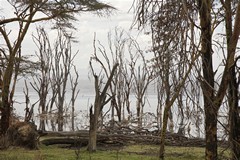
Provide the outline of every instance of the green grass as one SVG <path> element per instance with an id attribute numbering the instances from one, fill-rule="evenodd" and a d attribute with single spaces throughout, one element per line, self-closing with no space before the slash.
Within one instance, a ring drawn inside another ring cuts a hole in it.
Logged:
<path id="1" fill-rule="evenodd" d="M 94 153 L 90 153 L 86 151 L 86 148 L 82 148 L 80 151 L 80 160 L 158 160 L 158 154 L 159 146 L 153 145 L 132 145 L 130 146 L 126 146 L 122 148 L 115 148 L 111 150 L 101 150 L 101 149 Z M 74 149 L 62 148 L 55 146 L 45 146 L 41 145 L 39 150 L 32 151 L 21 148 L 17 148 L 0 151 L 0 160 L 76 160 L 76 154 Z M 166 150 L 166 155 L 165 153 L 166 160 L 192 160 L 190 159 L 199 160 L 204 160 L 204 148 L 186 147 L 168 147 L 167 145 Z M 229 153 L 225 153 L 226 156 Z"/>

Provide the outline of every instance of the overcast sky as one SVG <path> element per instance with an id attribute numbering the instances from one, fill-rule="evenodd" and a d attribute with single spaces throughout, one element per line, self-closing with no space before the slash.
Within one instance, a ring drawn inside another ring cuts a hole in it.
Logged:
<path id="1" fill-rule="evenodd" d="M 79 53 L 80 59 L 82 59 L 83 64 L 78 67 L 82 68 L 86 68 L 87 65 L 88 67 L 88 61 L 90 56 L 93 52 L 93 41 L 94 33 L 96 33 L 96 37 L 98 41 L 99 40 L 103 43 L 105 43 L 107 39 L 107 32 L 112 31 L 116 28 L 114 27 L 119 27 L 125 30 L 131 32 L 131 35 L 133 35 L 141 45 L 143 50 L 144 49 L 148 46 L 149 46 L 150 38 L 143 34 L 137 34 L 140 32 L 136 29 L 129 30 L 133 22 L 133 16 L 134 18 L 133 10 L 129 11 L 131 6 L 133 2 L 133 0 L 105 0 L 105 2 L 110 4 L 116 8 L 117 8 L 117 11 L 114 11 L 112 15 L 109 17 L 98 17 L 97 15 L 89 14 L 85 14 L 81 16 L 80 16 L 79 20 L 77 24 L 78 31 L 76 32 L 79 42 L 79 49 L 80 55 Z"/>
<path id="2" fill-rule="evenodd" d="M 73 31 L 73 35 L 77 38 L 78 42 L 73 44 L 74 52 L 79 51 L 79 53 L 75 59 L 75 63 L 79 71 L 80 72 L 84 72 L 89 67 L 88 64 L 90 57 L 93 52 L 93 41 L 94 33 L 96 33 L 96 38 L 101 41 L 104 45 L 108 45 L 106 43 L 107 39 L 107 35 L 109 31 L 114 31 L 115 27 L 119 27 L 127 31 L 131 32 L 131 35 L 133 35 L 141 45 L 142 49 L 146 49 L 150 44 L 150 38 L 143 34 L 137 34 L 140 32 L 136 30 L 138 29 L 129 30 L 133 22 L 133 16 L 134 18 L 133 10 L 129 11 L 132 5 L 133 0 L 104 0 L 104 2 L 113 6 L 117 9 L 111 16 L 107 17 L 100 17 L 94 14 L 88 13 L 83 13 L 78 17 L 78 21 L 73 24 L 78 29 L 75 31 Z M 32 24 L 28 32 L 28 34 L 25 38 L 23 43 L 22 48 L 23 53 L 30 54 L 34 54 L 35 46 L 32 39 L 32 35 L 35 31 L 35 27 L 38 25 L 44 26 L 48 31 L 48 33 L 51 38 L 56 36 L 56 32 L 50 30 L 51 27 L 46 22 L 44 23 Z M 0 0 L 0 8 L 3 8 L 0 11 L 0 16 L 3 16 L 7 18 L 14 16 L 13 13 L 14 11 L 9 9 L 11 8 L 7 2 L 7 0 Z M 14 25 L 11 26 L 11 35 L 13 39 L 17 36 L 18 30 Z"/>

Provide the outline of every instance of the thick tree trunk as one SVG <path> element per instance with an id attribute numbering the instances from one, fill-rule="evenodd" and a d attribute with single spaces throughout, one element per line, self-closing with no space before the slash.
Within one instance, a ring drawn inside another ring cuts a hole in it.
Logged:
<path id="1" fill-rule="evenodd" d="M 91 126 L 90 124 L 89 135 L 88 150 L 90 152 L 95 152 L 96 150 L 97 134 L 97 122 L 96 118 L 98 118 L 98 116 L 94 115 L 92 110 L 92 106 L 90 109 L 90 122 Z M 95 113 L 96 115 L 96 112 Z"/>
<path id="2" fill-rule="evenodd" d="M 11 104 L 9 102 L 9 93 L 10 93 L 9 89 L 10 89 L 9 87 L 11 83 L 11 79 L 13 71 L 13 68 L 10 66 L 13 66 L 13 62 L 10 62 L 14 60 L 10 59 L 9 62 L 8 66 L 5 71 L 4 77 L 3 78 L 2 101 L 1 108 L 2 106 L 1 113 L 1 119 L 0 126 L 1 124 L 0 130 L 1 128 L 1 134 L 5 134 L 10 125 L 11 108 Z"/>
<path id="3" fill-rule="evenodd" d="M 9 61 L 6 68 L 4 72 L 3 78 L 2 95 L 1 94 L 2 101 L 1 108 L 2 106 L 1 119 L 0 126 L 1 124 L 0 130 L 1 128 L 1 134 L 5 134 L 6 133 L 8 128 L 9 128 L 10 123 L 11 109 L 11 105 L 9 101 L 10 90 L 10 86 L 12 78 L 13 72 L 14 61 L 15 55 L 17 53 L 10 53 L 10 56 Z"/>
<path id="4" fill-rule="evenodd" d="M 117 69 L 118 64 L 115 64 L 108 79 L 106 84 L 103 89 L 101 93 L 100 88 L 100 86 L 98 76 L 94 74 L 95 82 L 95 93 L 96 93 L 94 105 L 94 112 L 92 107 L 91 105 L 90 112 L 90 121 L 89 138 L 88 151 L 92 152 L 96 151 L 97 134 L 98 124 L 98 120 L 100 113 L 101 113 L 104 106 L 106 104 L 113 98 L 111 97 L 107 100 L 106 101 L 108 87 L 109 87 L 116 69 Z"/>
<path id="5" fill-rule="evenodd" d="M 11 113 L 10 104 L 5 102 L 4 104 L 3 102 L 3 108 L 1 110 L 1 120 L 0 124 L 1 122 L 0 126 L 1 124 L 0 129 L 0 134 L 5 134 L 7 131 L 9 127 L 10 123 L 10 117 Z"/>
<path id="6" fill-rule="evenodd" d="M 103 99 L 101 99 L 99 88 L 98 80 L 98 76 L 95 75 L 94 77 L 95 79 L 95 91 L 96 93 L 94 105 L 94 112 L 93 110 L 93 106 L 90 107 L 90 123 L 89 136 L 88 151 L 91 152 L 95 152 L 97 148 L 96 147 L 97 137 L 98 121 L 99 115 L 101 111 L 102 102 L 106 101 L 105 100 L 105 98 Z"/>
<path id="7" fill-rule="evenodd" d="M 45 106 L 45 102 L 46 96 L 42 97 L 40 100 L 40 104 L 39 105 L 41 108 L 40 119 L 39 130 L 45 131 L 46 130 L 45 127 L 45 119 L 46 115 Z"/>
<path id="8" fill-rule="evenodd" d="M 10 42 L 7 34 L 2 27 L 0 27 L 0 31 L 3 36 L 3 37 L 8 45 L 9 53 L 9 57 L 6 69 L 5 69 L 3 77 L 2 92 L 2 106 L 1 104 L 2 109 L 0 127 L 1 132 L 0 134 L 5 134 L 10 124 L 11 106 L 10 102 L 12 101 L 13 94 L 11 97 L 9 96 L 10 90 L 10 86 L 14 70 L 14 65 L 16 57 L 15 57 L 21 47 L 21 44 L 26 34 L 31 23 L 31 21 L 35 14 L 34 12 L 31 12 L 29 17 L 28 18 L 28 22 L 26 22 L 26 24 L 20 28 L 21 32 L 18 37 L 14 44 L 14 47 L 13 47 L 9 44 L 8 43 Z"/>
<path id="9" fill-rule="evenodd" d="M 239 160 L 240 158 L 240 127 L 239 129 L 240 123 L 240 118 L 238 110 L 238 99 L 239 101 L 238 94 L 238 86 L 239 84 L 237 83 L 235 70 L 233 67 L 231 70 L 231 81 L 229 85 L 229 93 L 228 98 L 230 110 L 229 111 L 229 115 L 230 133 L 229 138 L 231 146 L 231 159 L 234 160 Z"/>
<path id="10" fill-rule="evenodd" d="M 214 105 L 214 77 L 212 61 L 212 49 L 211 16 L 211 10 L 212 6 L 210 1 L 203 0 L 199 0 L 198 4 L 199 10 L 200 19 L 201 31 L 201 42 L 202 64 L 203 74 L 202 87 L 204 99 L 205 121 L 205 134 L 206 138 L 205 159 L 208 160 L 217 160 L 217 119 L 218 107 Z"/>
<path id="11" fill-rule="evenodd" d="M 59 93 L 58 98 L 58 131 L 63 131 L 64 123 L 64 106 L 65 94 L 66 90 L 65 88 L 66 84 L 65 84 L 67 80 L 67 75 L 64 80 L 65 83 L 63 84 L 62 93 L 60 92 L 61 88 L 62 87 L 58 87 L 59 92 L 58 95 Z"/>
<path id="12" fill-rule="evenodd" d="M 235 66 L 236 64 L 230 68 L 230 80 L 228 93 L 229 113 L 229 120 L 230 132 L 229 139 L 231 146 L 231 153 L 232 151 L 231 159 L 234 160 L 239 160 L 240 158 L 240 149 L 239 151 L 240 145 L 240 128 L 237 126 L 240 126 L 240 116 L 238 110 L 238 102 L 239 98 L 238 94 L 239 90 L 239 85 L 237 81 Z M 231 1 L 226 1 L 225 4 L 226 9 L 225 24 L 226 30 L 228 55 L 232 55 L 232 57 L 234 57 L 236 48 L 236 44 L 238 40 L 238 37 L 239 33 L 237 33 L 237 31 L 239 27 L 239 23 L 236 22 L 235 26 L 234 27 L 234 34 L 237 34 L 233 36 L 232 24 L 233 12 L 232 8 Z M 239 5 L 236 19 L 238 17 L 239 20 Z M 233 43 L 234 41 L 234 37 L 236 37 L 235 43 Z"/>
<path id="13" fill-rule="evenodd" d="M 46 131 L 45 126 L 45 116 L 44 118 L 45 115 L 41 116 L 40 115 L 40 119 L 39 130 Z"/>
<path id="14" fill-rule="evenodd" d="M 213 107 L 213 106 L 209 104 L 210 105 L 205 105 L 209 107 L 207 108 L 205 108 L 205 130 L 206 138 L 205 136 L 206 142 L 206 146 L 205 155 L 207 160 L 217 160 L 217 114 L 216 116 L 217 110 L 212 109 Z"/>
<path id="15" fill-rule="evenodd" d="M 58 131 L 63 131 L 63 106 L 59 106 L 58 113 Z"/>

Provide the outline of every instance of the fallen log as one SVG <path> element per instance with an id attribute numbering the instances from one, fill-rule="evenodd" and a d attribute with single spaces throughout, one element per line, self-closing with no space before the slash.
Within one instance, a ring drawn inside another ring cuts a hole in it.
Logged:
<path id="1" fill-rule="evenodd" d="M 81 136 L 81 137 L 85 136 L 88 137 L 89 133 L 89 131 L 87 130 L 80 130 L 78 131 L 38 131 L 38 132 L 40 136 L 41 137 L 45 136 L 54 137 L 77 137 Z"/>
<path id="2" fill-rule="evenodd" d="M 152 144 L 159 145 L 160 143 L 160 137 L 158 136 L 152 135 L 124 134 L 112 134 L 101 132 L 100 131 L 97 135 L 97 143 L 100 144 L 120 144 L 124 145 L 131 144 Z M 89 135 L 88 131 L 84 130 L 85 131 L 69 132 L 47 132 L 46 134 L 46 138 L 44 138 L 41 142 L 41 143 L 46 145 L 61 144 L 68 144 L 72 146 L 76 146 L 74 145 L 81 146 L 86 146 L 88 143 Z M 166 137 L 166 145 L 173 146 L 179 146 L 200 147 L 204 147 L 205 145 L 205 140 L 200 138 L 188 138 L 181 135 L 175 134 L 168 134 Z M 220 141 L 219 145 L 222 146 L 227 144 L 227 142 Z"/>
<path id="3" fill-rule="evenodd" d="M 87 146 L 88 142 L 88 139 L 76 138 L 63 138 L 60 137 L 56 138 L 48 138 L 41 141 L 42 144 L 47 145 L 63 144 L 65 144 L 73 146 L 79 146 L 84 147 L 82 146 Z"/>

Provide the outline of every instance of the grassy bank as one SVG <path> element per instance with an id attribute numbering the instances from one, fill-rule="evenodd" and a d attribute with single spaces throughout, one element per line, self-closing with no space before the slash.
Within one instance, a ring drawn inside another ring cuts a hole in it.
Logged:
<path id="1" fill-rule="evenodd" d="M 77 160 L 75 159 L 84 160 L 158 160 L 158 151 L 159 147 L 152 145 L 135 145 L 120 147 L 115 147 L 111 149 L 110 147 L 107 149 L 101 148 L 95 153 L 90 154 L 86 150 L 86 148 L 77 149 L 63 148 L 55 145 L 53 146 L 45 146 L 41 145 L 39 150 L 32 151 L 19 148 L 14 148 L 2 151 L 0 151 L 0 160 Z M 166 147 L 166 160 L 204 160 L 204 148 L 186 147 Z M 225 152 L 224 152 L 223 156 L 229 155 Z M 226 159 L 225 156 L 219 159 Z"/>

